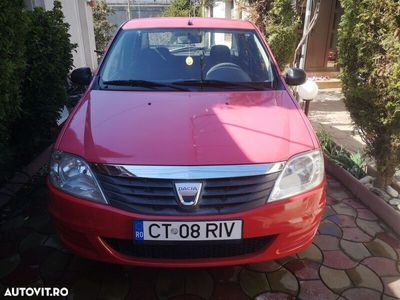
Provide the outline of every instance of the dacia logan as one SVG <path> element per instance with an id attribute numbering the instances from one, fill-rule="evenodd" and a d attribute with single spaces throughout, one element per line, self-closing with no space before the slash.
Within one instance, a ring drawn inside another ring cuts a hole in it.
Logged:
<path id="1" fill-rule="evenodd" d="M 74 252 L 87 258 L 121 264 L 164 267 L 204 267 L 253 263 L 271 260 L 298 252 L 310 245 L 316 233 L 326 200 L 323 156 L 312 127 L 288 87 L 303 84 L 307 77 L 303 70 L 293 68 L 282 74 L 261 32 L 250 21 L 198 18 L 150 18 L 128 21 L 119 28 L 96 71 L 85 68 L 76 69 L 70 76 L 75 83 L 87 85 L 87 89 L 67 120 L 55 144 L 51 159 L 48 185 L 50 192 L 49 208 L 61 241 Z"/>

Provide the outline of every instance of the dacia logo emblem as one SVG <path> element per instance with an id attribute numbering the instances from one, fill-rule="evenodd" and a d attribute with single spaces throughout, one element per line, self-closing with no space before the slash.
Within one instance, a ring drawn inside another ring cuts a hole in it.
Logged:
<path id="1" fill-rule="evenodd" d="M 200 196 L 202 187 L 202 183 L 196 182 L 198 183 L 188 183 L 184 182 L 186 183 L 175 183 L 175 187 L 178 197 L 180 204 L 184 207 L 195 207 L 198 203 Z"/>

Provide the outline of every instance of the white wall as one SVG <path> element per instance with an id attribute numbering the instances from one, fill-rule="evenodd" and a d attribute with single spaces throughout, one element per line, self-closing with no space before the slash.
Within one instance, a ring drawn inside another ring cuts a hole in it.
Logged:
<path id="1" fill-rule="evenodd" d="M 95 51 L 95 42 L 93 24 L 92 10 L 85 0 L 61 0 L 62 8 L 65 18 L 65 20 L 70 26 L 69 32 L 71 36 L 71 42 L 77 44 L 77 47 L 73 53 L 74 67 L 75 68 L 86 66 L 90 67 L 93 71 L 97 66 L 97 60 Z M 34 7 L 41 6 L 48 10 L 52 9 L 53 7 L 54 0 L 25 0 L 27 7 L 32 9 Z"/>

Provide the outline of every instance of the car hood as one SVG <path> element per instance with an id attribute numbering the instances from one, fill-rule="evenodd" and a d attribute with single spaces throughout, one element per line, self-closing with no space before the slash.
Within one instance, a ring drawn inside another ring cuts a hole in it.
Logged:
<path id="1" fill-rule="evenodd" d="M 102 91 L 94 90 L 88 93 L 69 118 L 54 148 L 81 156 L 90 162 L 101 163 L 155 165 L 205 165 L 262 163 L 284 161 L 295 154 L 316 148 L 315 136 L 311 131 L 309 123 L 286 91 L 216 92 L 172 92 Z"/>

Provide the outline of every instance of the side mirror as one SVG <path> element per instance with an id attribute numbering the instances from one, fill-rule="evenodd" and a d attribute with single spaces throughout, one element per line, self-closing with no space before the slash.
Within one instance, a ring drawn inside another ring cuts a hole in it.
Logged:
<path id="1" fill-rule="evenodd" d="M 304 70 L 303 69 L 295 68 L 290 68 L 287 72 L 285 78 L 286 83 L 291 86 L 296 86 L 301 85 L 306 82 L 307 76 Z"/>
<path id="2" fill-rule="evenodd" d="M 89 67 L 83 67 L 81 68 L 75 69 L 71 74 L 71 81 L 76 84 L 79 85 L 89 85 L 92 79 L 92 73 Z"/>

